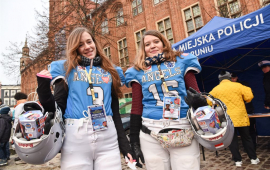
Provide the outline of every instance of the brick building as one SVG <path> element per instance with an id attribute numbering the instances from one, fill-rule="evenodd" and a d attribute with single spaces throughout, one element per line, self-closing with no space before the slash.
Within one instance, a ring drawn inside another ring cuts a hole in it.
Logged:
<path id="1" fill-rule="evenodd" d="M 13 108 L 16 103 L 16 99 L 15 101 L 14 96 L 17 92 L 20 92 L 20 85 L 2 85 L 0 91 L 1 91 L 0 96 L 1 99 L 4 104 L 9 106 L 9 107 Z M 1 81 L 0 84 L 1 86 Z"/>
<path id="2" fill-rule="evenodd" d="M 82 4 L 87 3 L 83 6 L 80 5 L 76 7 L 82 11 L 71 10 L 67 5 L 73 0 L 50 0 L 50 25 L 57 25 L 53 30 L 51 29 L 49 34 L 53 35 L 54 39 L 50 45 L 65 47 L 65 43 L 67 37 L 74 27 L 81 25 L 85 26 L 91 29 L 102 46 L 105 53 L 111 60 L 114 64 L 122 67 L 124 71 L 132 65 L 136 54 L 136 50 L 143 34 L 147 30 L 158 30 L 164 34 L 172 44 L 177 42 L 193 34 L 201 28 L 215 16 L 220 16 L 233 18 L 248 14 L 270 3 L 270 0 L 108 0 L 101 4 L 97 4 L 90 1 L 81 0 Z M 30 83 L 25 80 L 31 77 L 35 77 L 37 70 L 43 67 L 35 61 L 36 64 L 29 66 L 22 71 L 22 90 L 28 93 L 32 91 L 36 86 L 35 82 Z M 125 97 L 132 97 L 131 89 L 124 87 L 122 89 Z M 56 55 L 60 54 L 60 56 L 65 54 L 65 48 L 55 54 L 55 59 L 59 59 Z M 62 14 L 57 16 L 57 13 Z"/>
<path id="3" fill-rule="evenodd" d="M 50 63 L 42 59 L 42 60 L 39 59 L 45 56 L 42 54 L 39 55 L 35 60 L 31 60 L 30 56 L 29 55 L 29 48 L 27 44 L 27 40 L 26 38 L 24 47 L 22 49 L 22 56 L 20 59 L 20 64 L 21 82 L 21 91 L 29 96 L 29 100 L 32 100 L 34 96 L 34 94 L 32 95 L 28 95 L 31 93 L 36 91 L 37 85 L 37 81 L 36 74 L 42 70 L 45 69 L 47 69 L 47 65 Z"/>

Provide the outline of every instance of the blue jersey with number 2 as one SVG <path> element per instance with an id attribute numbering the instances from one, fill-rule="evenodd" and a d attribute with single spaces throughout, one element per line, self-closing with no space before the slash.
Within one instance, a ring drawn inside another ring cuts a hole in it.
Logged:
<path id="1" fill-rule="evenodd" d="M 142 100 L 143 107 L 143 111 L 142 115 L 144 118 L 157 119 L 155 120 L 162 119 L 163 109 L 163 97 L 168 95 L 165 90 L 164 86 L 160 78 L 160 73 L 156 65 L 152 65 L 147 68 L 147 70 L 141 70 L 139 71 L 132 67 L 127 70 L 125 74 L 126 78 L 126 86 L 131 88 L 131 83 L 135 82 L 139 83 L 142 87 L 143 101 Z M 197 57 L 192 54 L 188 53 L 182 53 L 181 57 L 182 58 L 178 57 L 176 62 L 167 61 L 160 64 L 160 67 L 165 79 L 167 87 L 171 94 L 175 94 L 181 97 L 181 101 L 180 118 L 186 117 L 186 114 L 189 106 L 185 103 L 184 98 L 186 95 L 186 89 L 184 79 L 185 74 L 190 70 L 193 70 L 198 73 L 201 71 L 201 67 L 198 61 Z"/>
<path id="2" fill-rule="evenodd" d="M 84 110 L 87 111 L 87 106 L 90 106 L 94 104 L 104 104 L 105 110 L 107 116 L 113 115 L 111 108 L 111 103 L 112 97 L 111 99 L 112 78 L 110 73 L 104 70 L 98 66 L 93 66 L 91 77 L 93 84 L 94 88 L 94 92 L 96 100 L 93 102 L 91 91 L 90 91 L 88 79 L 83 66 L 77 66 L 76 69 L 72 69 L 72 70 L 67 78 L 65 78 L 66 70 L 65 72 L 64 66 L 65 60 L 56 61 L 52 62 L 49 66 L 49 70 L 52 76 L 52 82 L 59 78 L 64 78 L 68 86 L 68 91 L 67 106 L 65 111 L 64 118 L 68 118 L 75 119 L 84 118 L 83 113 Z M 122 75 L 121 81 L 124 81 L 122 69 L 118 67 L 116 69 L 121 78 Z M 87 73 L 89 73 L 89 65 L 86 68 Z"/>

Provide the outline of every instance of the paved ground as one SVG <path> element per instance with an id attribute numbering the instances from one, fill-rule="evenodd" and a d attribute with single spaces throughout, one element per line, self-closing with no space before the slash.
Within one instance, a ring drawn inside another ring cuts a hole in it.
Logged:
<path id="1" fill-rule="evenodd" d="M 259 139 L 258 137 L 257 155 L 261 162 L 257 165 L 252 165 L 250 164 L 250 160 L 247 155 L 243 150 L 243 146 L 240 151 L 242 155 L 243 159 L 243 163 L 242 167 L 236 167 L 235 168 L 234 163 L 231 159 L 231 154 L 229 150 L 223 150 L 218 152 L 218 156 L 216 156 L 216 153 L 205 150 L 205 155 L 206 159 L 207 160 L 203 161 L 203 157 L 201 153 L 201 170 L 270 170 L 270 150 L 268 147 L 268 141 L 270 141 L 270 137 L 260 137 Z M 0 170 L 60 170 L 60 159 L 61 155 L 59 153 L 54 159 L 47 163 L 42 165 L 32 165 L 20 162 L 15 162 L 14 159 L 18 155 L 11 155 L 11 160 L 10 160 L 8 165 L 6 166 L 0 167 Z M 122 160 L 122 166 L 123 170 L 127 170 L 129 169 L 125 163 L 123 159 Z M 144 170 L 146 169 L 142 169 L 138 168 L 138 170 Z M 241 143 L 239 144 L 242 146 Z"/>

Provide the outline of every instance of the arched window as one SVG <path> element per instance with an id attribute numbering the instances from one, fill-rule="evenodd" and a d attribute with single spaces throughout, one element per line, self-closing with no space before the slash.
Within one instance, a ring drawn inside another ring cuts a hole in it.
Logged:
<path id="1" fill-rule="evenodd" d="M 109 32 L 108 27 L 108 22 L 107 18 L 105 18 L 101 25 L 101 30 L 102 34 L 107 34 Z"/>
<path id="2" fill-rule="evenodd" d="M 123 8 L 119 8 L 116 13 L 116 26 L 119 26 L 123 24 L 124 22 L 123 12 Z"/>

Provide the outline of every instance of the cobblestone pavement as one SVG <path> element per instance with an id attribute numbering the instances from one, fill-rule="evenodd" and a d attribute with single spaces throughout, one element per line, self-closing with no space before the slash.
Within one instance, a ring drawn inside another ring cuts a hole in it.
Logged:
<path id="1" fill-rule="evenodd" d="M 247 155 L 244 151 L 241 143 L 239 139 L 240 149 L 241 147 L 240 152 L 243 158 L 243 163 L 242 167 L 236 167 L 235 168 L 234 163 L 231 159 L 231 154 L 229 150 L 228 149 L 224 150 L 218 152 L 218 156 L 217 157 L 215 152 L 212 152 L 205 149 L 205 162 L 203 159 L 202 152 L 201 155 L 201 170 L 270 170 L 270 150 L 268 147 L 268 142 L 270 142 L 270 137 L 259 137 L 258 139 L 257 154 L 261 162 L 257 165 L 252 165 L 250 164 L 250 160 Z M 24 163 L 20 161 L 15 162 L 13 159 L 17 157 L 16 153 L 15 155 L 11 155 L 11 160 L 10 160 L 8 165 L 0 167 L 0 170 L 60 170 L 60 159 L 61 155 L 59 154 L 52 160 L 46 163 L 47 164 L 37 165 L 32 165 Z M 122 170 L 130 170 L 127 166 L 124 161 L 124 159 L 122 159 Z M 138 170 L 146 170 L 145 168 L 141 169 L 142 168 L 138 168 Z"/>

